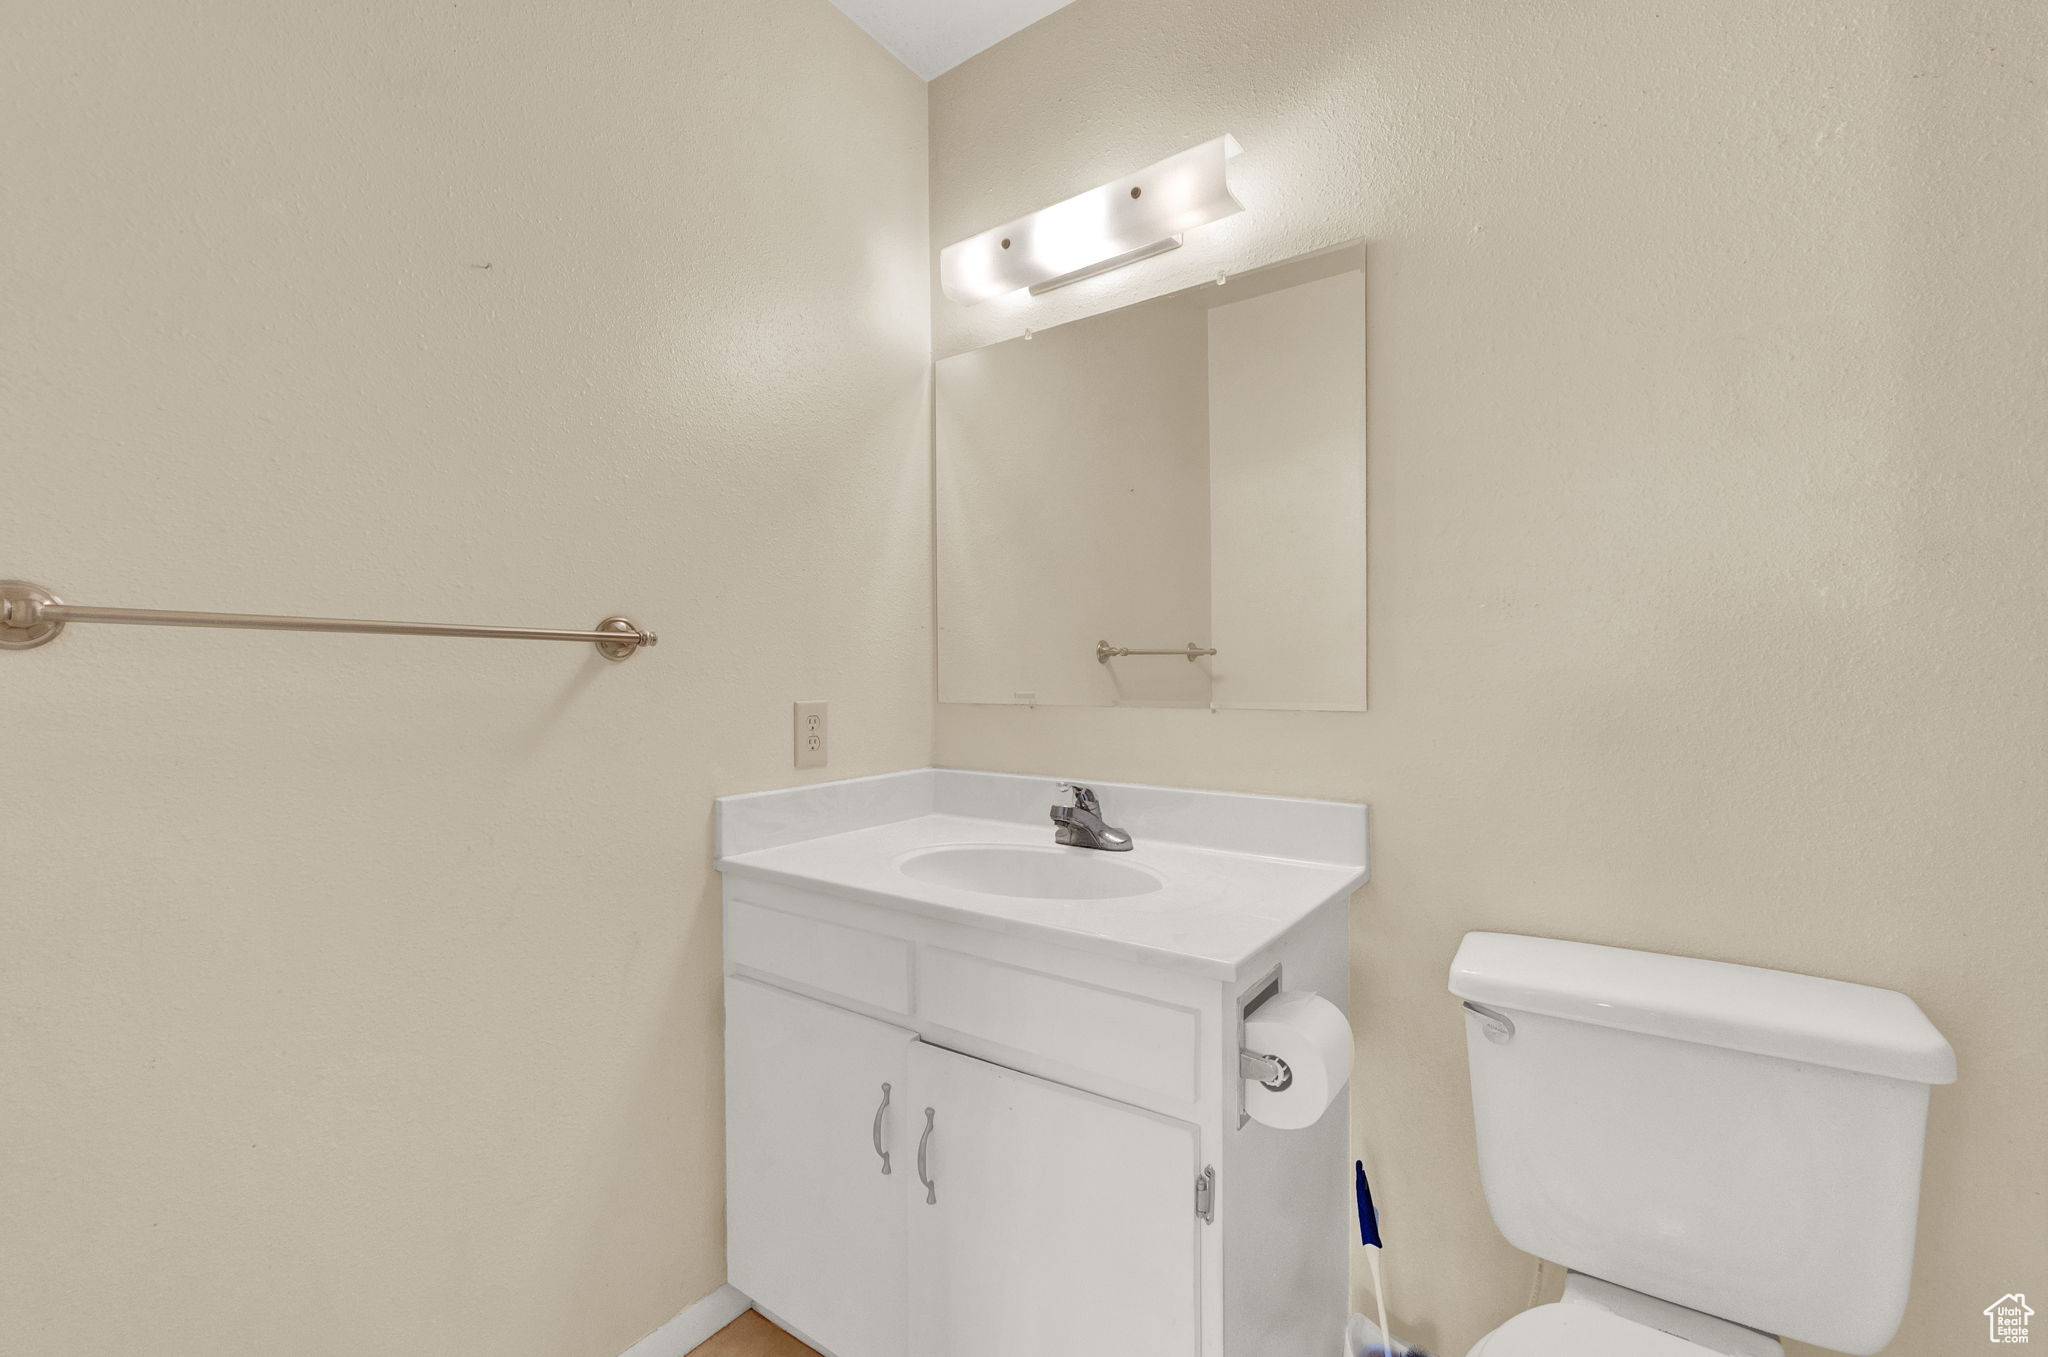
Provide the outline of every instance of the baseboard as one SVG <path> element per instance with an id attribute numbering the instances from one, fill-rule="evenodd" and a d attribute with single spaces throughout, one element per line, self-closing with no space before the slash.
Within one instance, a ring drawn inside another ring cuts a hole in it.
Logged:
<path id="1" fill-rule="evenodd" d="M 622 1357 L 682 1357 L 751 1308 L 750 1299 L 727 1283 L 699 1300 L 630 1348 Z"/>

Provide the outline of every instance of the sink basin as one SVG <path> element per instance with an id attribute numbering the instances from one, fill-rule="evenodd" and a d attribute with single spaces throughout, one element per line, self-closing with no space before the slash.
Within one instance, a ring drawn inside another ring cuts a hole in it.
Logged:
<path id="1" fill-rule="evenodd" d="M 1044 899 L 1110 899 L 1136 896 L 1158 891 L 1164 882 L 1153 873 L 1097 850 L 1065 847 L 967 844 L 920 850 L 898 859 L 895 866 L 903 875 L 924 883 L 992 895 Z"/>

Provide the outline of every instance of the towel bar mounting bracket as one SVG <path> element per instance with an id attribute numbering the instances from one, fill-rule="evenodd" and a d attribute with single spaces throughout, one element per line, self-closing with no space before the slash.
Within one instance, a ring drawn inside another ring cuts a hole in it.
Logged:
<path id="1" fill-rule="evenodd" d="M 59 603 L 55 595 L 34 584 L 17 580 L 0 580 L 0 649 L 30 649 L 46 644 L 55 639 L 65 629 L 62 622 L 46 620 L 38 616 L 42 607 Z"/>

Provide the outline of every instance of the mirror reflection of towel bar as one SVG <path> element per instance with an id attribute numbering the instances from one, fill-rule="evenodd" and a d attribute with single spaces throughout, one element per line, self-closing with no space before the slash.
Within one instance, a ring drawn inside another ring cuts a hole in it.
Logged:
<path id="1" fill-rule="evenodd" d="M 1191 641 L 1182 649 L 1137 649 L 1125 647 L 1112 647 L 1106 640 L 1097 642 L 1096 657 L 1099 663 L 1106 663 L 1112 658 L 1126 656 L 1181 656 L 1191 663 L 1200 657 L 1217 655 L 1217 649 L 1200 647 Z"/>

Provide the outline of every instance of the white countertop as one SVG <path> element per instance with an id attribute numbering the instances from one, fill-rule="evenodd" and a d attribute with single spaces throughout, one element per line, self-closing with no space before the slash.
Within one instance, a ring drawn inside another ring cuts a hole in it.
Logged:
<path id="1" fill-rule="evenodd" d="M 1127 854 L 1069 847 L 1060 852 L 1113 859 L 1156 875 L 1162 887 L 1142 895 L 1082 900 L 1013 897 L 917 880 L 897 869 L 899 860 L 920 850 L 957 845 L 1050 846 L 1054 826 L 1044 817 L 1054 780 L 921 769 L 911 773 L 722 800 L 718 868 L 729 876 L 807 888 L 945 921 L 972 925 L 1227 980 L 1236 979 L 1260 952 L 1320 907 L 1346 897 L 1366 880 L 1364 806 L 1097 784 L 1108 820 L 1130 827 L 1137 842 Z M 1292 849 L 1328 844 L 1327 855 L 1352 861 L 1322 861 L 1244 851 L 1248 843 L 1216 848 L 1218 812 L 1229 823 L 1259 826 L 1308 822 L 1312 832 L 1275 832 L 1270 838 Z M 955 813 L 961 803 L 980 809 L 1002 805 L 999 817 Z M 1036 806 L 1037 822 L 1019 821 L 1026 805 Z M 1120 816 L 1119 800 L 1143 815 Z M 1205 846 L 1169 837 L 1177 829 Z M 932 779 L 938 791 L 907 780 Z"/>

